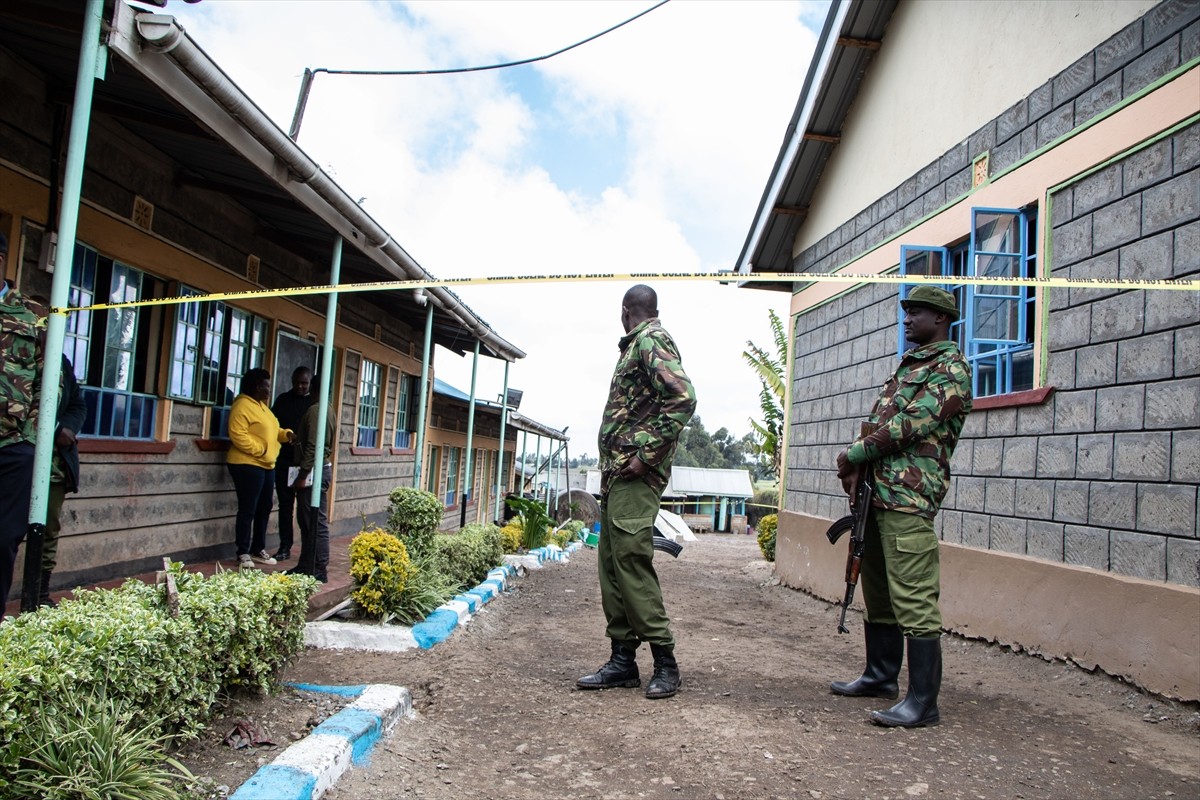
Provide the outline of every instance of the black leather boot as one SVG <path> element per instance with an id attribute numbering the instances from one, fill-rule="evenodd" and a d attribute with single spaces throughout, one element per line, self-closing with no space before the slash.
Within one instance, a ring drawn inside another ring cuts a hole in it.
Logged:
<path id="1" fill-rule="evenodd" d="M 831 693 L 853 697 L 879 697 L 893 699 L 898 697 L 898 677 L 904 656 L 904 638 L 898 625 L 864 622 L 864 632 L 866 647 L 866 666 L 861 677 L 849 682 L 835 681 L 830 684 Z"/>
<path id="2" fill-rule="evenodd" d="M 650 699 L 659 699 L 671 697 L 676 694 L 682 682 L 681 676 L 671 647 L 660 645 L 650 644 L 654 659 L 654 670 L 653 675 L 645 690 L 645 696 Z"/>
<path id="3" fill-rule="evenodd" d="M 53 572 L 49 570 L 42 570 L 41 575 L 38 603 L 39 606 L 47 606 L 52 607 L 56 605 L 50 596 L 50 580 Z"/>
<path id="4" fill-rule="evenodd" d="M 876 711 L 871 713 L 872 721 L 882 726 L 907 728 L 937 725 L 940 720 L 937 702 L 942 674 L 942 658 L 939 638 L 907 638 L 909 682 L 908 690 L 904 699 L 887 711 Z"/>
<path id="5" fill-rule="evenodd" d="M 635 659 L 636 651 L 636 642 L 632 648 L 623 643 L 612 639 L 612 651 L 610 659 L 594 673 L 577 679 L 577 687 L 581 689 L 601 689 L 618 687 L 633 688 L 641 685 L 639 674 Z"/>

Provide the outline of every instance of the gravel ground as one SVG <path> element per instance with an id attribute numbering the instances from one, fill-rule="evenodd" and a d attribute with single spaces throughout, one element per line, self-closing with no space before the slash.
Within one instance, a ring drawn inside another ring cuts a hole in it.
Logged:
<path id="1" fill-rule="evenodd" d="M 448 640 L 427 651 L 385 654 L 307 650 L 284 675 L 290 681 L 329 684 L 395 683 L 412 690 L 417 714 L 376 747 L 369 765 L 353 769 L 326 797 L 347 800 L 391 798 L 718 798 L 1200 798 L 1200 714 L 1197 707 L 1147 695 L 1115 679 L 977 641 L 945 636 L 940 727 L 893 731 L 872 725 L 866 715 L 883 702 L 830 695 L 828 680 L 854 678 L 862 668 L 861 635 L 838 636 L 834 606 L 778 585 L 751 536 L 707 535 L 689 544 L 676 562 L 660 554 L 656 561 L 673 624 L 684 686 L 672 700 L 647 701 L 637 689 L 578 692 L 572 684 L 607 659 L 594 551 L 581 550 L 566 564 L 549 564 L 523 578 Z M 184 751 L 182 761 L 216 785 L 237 786 L 281 748 L 252 747 L 234 751 L 220 742 L 238 717 L 258 724 L 282 747 L 343 702 L 289 691 L 277 697 L 238 701 L 207 736 Z M 638 651 L 645 681 L 651 669 L 646 648 Z"/>

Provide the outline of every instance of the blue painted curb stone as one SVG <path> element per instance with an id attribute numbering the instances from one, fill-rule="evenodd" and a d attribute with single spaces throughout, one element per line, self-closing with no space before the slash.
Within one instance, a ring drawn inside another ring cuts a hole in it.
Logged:
<path id="1" fill-rule="evenodd" d="M 356 700 L 316 728 L 308 737 L 290 746 L 271 763 L 261 768 L 230 796 L 230 800 L 313 800 L 323 795 L 351 765 L 364 762 L 375 743 L 393 727 L 400 718 L 412 714 L 412 694 L 404 687 L 379 684 L 366 687 Z M 319 687 L 331 690 L 356 687 Z"/>
<path id="2" fill-rule="evenodd" d="M 318 693 L 329 694 L 337 696 L 350 697 L 358 697 L 369 687 L 365 685 L 334 686 L 300 683 L 285 682 L 284 685 L 297 690 Z"/>
<path id="3" fill-rule="evenodd" d="M 438 608 L 429 614 L 424 621 L 412 626 L 412 633 L 419 647 L 423 649 L 428 649 L 437 643 L 445 640 L 459 624 L 459 619 L 457 613 L 446 609 Z"/>
<path id="4" fill-rule="evenodd" d="M 360 763 L 382 734 L 380 717 L 375 714 L 350 707 L 340 711 L 324 721 L 313 730 L 311 734 L 341 736 L 352 743 L 352 761 L 356 764 Z"/>

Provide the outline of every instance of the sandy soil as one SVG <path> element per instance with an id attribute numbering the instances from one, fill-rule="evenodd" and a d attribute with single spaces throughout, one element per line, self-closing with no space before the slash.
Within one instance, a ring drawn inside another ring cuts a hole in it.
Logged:
<path id="1" fill-rule="evenodd" d="M 517 581 L 509 594 L 490 604 L 463 629 L 431 650 L 392 655 L 308 650 L 285 673 L 287 681 L 330 684 L 393 683 L 411 688 L 417 713 L 376 748 L 368 766 L 352 770 L 326 797 L 347 800 L 393 798 L 765 798 L 1127 798 L 1200 797 L 1200 714 L 1197 707 L 1150 696 L 1107 676 L 957 637 L 946 637 L 940 727 L 894 731 L 871 725 L 866 714 L 885 702 L 829 695 L 828 680 L 853 678 L 861 669 L 861 636 L 838 636 L 834 606 L 778 585 L 751 537 L 709 535 L 688 544 L 679 560 L 656 559 L 675 633 L 684 686 L 676 698 L 648 702 L 637 689 L 577 692 L 572 683 L 607 659 L 593 551 L 579 551 L 568 565 L 552 564 Z M 291 740 L 336 708 L 336 701 L 291 691 L 266 700 L 236 700 L 207 736 L 183 751 L 183 762 L 215 784 L 236 787 Z M 219 743 L 239 717 L 258 723 L 280 746 L 233 750 Z M 649 652 L 638 651 L 645 681 L 650 671 Z"/>

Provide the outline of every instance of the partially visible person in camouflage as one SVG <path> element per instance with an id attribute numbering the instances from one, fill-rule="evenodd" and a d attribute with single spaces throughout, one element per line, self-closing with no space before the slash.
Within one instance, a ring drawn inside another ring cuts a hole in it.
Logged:
<path id="1" fill-rule="evenodd" d="M 0 488 L 0 570 L 0 609 L 7 600 L 11 589 L 16 554 L 27 530 L 32 486 L 34 450 L 40 394 L 39 385 L 44 356 L 46 312 L 21 295 L 9 281 L 5 280 L 0 286 Z M 0 232 L 0 277 L 6 274 L 8 243 L 5 235 Z"/>
<path id="2" fill-rule="evenodd" d="M 907 644 L 910 683 L 905 698 L 888 710 L 871 712 L 872 721 L 888 727 L 915 727 L 939 724 L 937 701 L 942 674 L 939 553 L 933 521 L 948 487 L 951 458 L 972 403 L 970 366 L 949 336 L 950 324 L 959 317 L 954 296 L 943 289 L 922 285 L 912 290 L 903 302 L 905 337 L 916 346 L 907 352 L 884 386 L 864 428 L 871 433 L 861 436 L 837 456 L 838 476 L 850 498 L 854 496 L 861 470 L 872 469 L 876 485 L 860 575 L 866 612 L 864 617 L 867 663 L 863 675 L 854 681 L 831 683 L 833 694 L 898 698 L 898 676 Z"/>
<path id="3" fill-rule="evenodd" d="M 649 286 L 636 285 L 625 293 L 620 317 L 626 334 L 619 342 L 620 356 L 614 370 L 599 435 L 601 486 L 601 531 L 598 547 L 599 577 L 603 609 L 607 620 L 606 634 L 611 641 L 611 658 L 599 670 L 576 681 L 581 690 L 641 686 L 635 655 L 640 642 L 648 642 L 654 657 L 654 671 L 644 695 L 652 700 L 676 695 L 681 679 L 673 651 L 675 645 L 653 561 L 653 528 L 662 493 L 668 482 L 677 441 L 696 409 L 694 386 L 683 369 L 677 346 L 658 320 L 657 295 Z"/>

